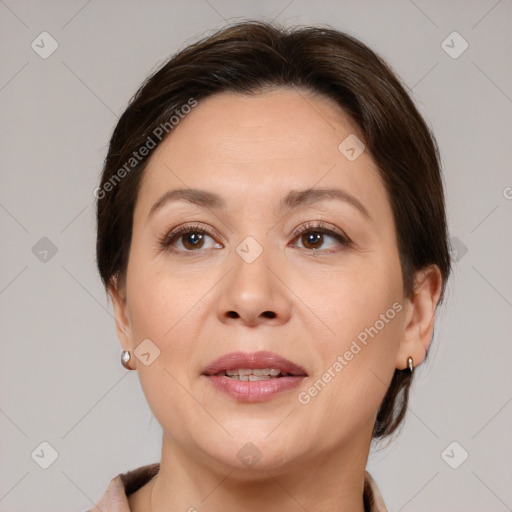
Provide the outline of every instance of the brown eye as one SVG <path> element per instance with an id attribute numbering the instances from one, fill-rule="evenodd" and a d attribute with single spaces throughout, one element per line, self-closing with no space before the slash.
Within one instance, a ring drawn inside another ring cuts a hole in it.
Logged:
<path id="1" fill-rule="evenodd" d="M 310 249 L 317 249 L 322 245 L 323 241 L 324 234 L 320 232 L 314 232 L 310 231 L 301 235 L 301 241 L 305 248 Z"/>
<path id="2" fill-rule="evenodd" d="M 205 227 L 200 227 L 200 225 L 184 225 L 173 230 L 159 240 L 159 245 L 161 249 L 168 250 L 174 252 L 195 252 L 205 247 L 207 239 L 214 239 L 216 235 Z M 212 247 L 207 247 L 205 249 L 214 248 L 222 248 L 222 244 L 214 243 Z"/>
<path id="3" fill-rule="evenodd" d="M 352 242 L 339 231 L 325 227 L 325 224 L 321 223 L 314 224 L 308 223 L 300 229 L 298 233 L 296 233 L 296 238 L 300 237 L 300 241 L 304 248 L 310 250 L 321 250 L 326 241 L 326 237 L 333 239 L 336 241 L 335 245 L 350 246 Z M 332 248 L 328 247 L 323 249 L 327 251 Z"/>
<path id="4" fill-rule="evenodd" d="M 204 235 L 205 234 L 193 231 L 191 231 L 183 235 L 181 235 L 181 239 L 183 246 L 187 248 L 192 250 L 200 248 L 204 245 Z"/>

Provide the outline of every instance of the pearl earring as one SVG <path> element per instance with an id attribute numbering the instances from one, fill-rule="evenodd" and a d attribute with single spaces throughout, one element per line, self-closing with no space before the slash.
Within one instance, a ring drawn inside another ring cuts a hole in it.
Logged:
<path id="1" fill-rule="evenodd" d="M 131 368 L 129 366 L 129 361 L 131 360 L 131 356 L 130 351 L 124 350 L 123 350 L 121 354 L 121 362 L 124 367 L 129 370 L 131 370 Z"/>

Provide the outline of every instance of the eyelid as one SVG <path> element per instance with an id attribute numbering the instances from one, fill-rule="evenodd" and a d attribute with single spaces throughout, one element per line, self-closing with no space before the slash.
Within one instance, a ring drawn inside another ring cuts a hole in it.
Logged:
<path id="1" fill-rule="evenodd" d="M 165 234 L 158 239 L 158 246 L 162 249 L 167 250 L 171 250 L 171 241 L 177 237 L 181 234 L 194 231 L 203 232 L 213 238 L 221 238 L 219 234 L 214 230 L 208 226 L 202 224 L 198 222 L 190 223 L 183 224 L 169 231 L 166 231 Z M 187 252 L 195 252 L 193 251 L 184 251 Z M 183 251 L 177 251 L 180 252 L 185 252 Z"/>
<path id="2" fill-rule="evenodd" d="M 326 222 L 325 221 L 308 221 L 302 224 L 293 231 L 290 237 L 294 240 L 304 233 L 311 232 L 320 232 L 337 239 L 340 244 L 346 246 L 350 246 L 354 243 L 344 232 L 335 226 Z M 186 223 L 179 226 L 166 233 L 158 239 L 158 245 L 161 249 L 173 251 L 171 242 L 182 234 L 195 231 L 204 233 L 215 239 L 221 238 L 219 234 L 212 228 L 199 222 Z M 190 253 L 202 251 L 188 251 L 174 250 L 178 252 Z M 323 252 L 320 248 L 317 252 Z"/>
<path id="3" fill-rule="evenodd" d="M 290 237 L 295 238 L 305 232 L 310 231 L 320 231 L 324 230 L 335 233 L 347 241 L 347 242 L 351 242 L 350 238 L 341 230 L 332 224 L 326 223 L 323 221 L 307 221 L 294 230 Z"/>

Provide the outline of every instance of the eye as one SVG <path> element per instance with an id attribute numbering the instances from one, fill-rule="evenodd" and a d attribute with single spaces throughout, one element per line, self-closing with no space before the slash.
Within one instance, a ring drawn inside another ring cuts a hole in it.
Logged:
<path id="1" fill-rule="evenodd" d="M 177 252 L 193 252 L 205 248 L 205 241 L 208 237 L 212 239 L 217 236 L 212 230 L 199 224 L 189 225 L 182 225 L 160 238 L 158 243 L 161 249 Z M 217 248 L 222 248 L 221 244 L 215 242 L 214 247 L 206 247 L 206 249 Z M 177 242 L 181 243 L 182 248 L 178 248 L 174 247 Z"/>
<path id="2" fill-rule="evenodd" d="M 205 241 L 208 237 L 213 240 L 217 237 L 216 233 L 208 227 L 203 227 L 197 223 L 192 225 L 188 224 L 182 225 L 160 238 L 158 244 L 161 249 L 173 252 L 196 252 L 201 249 L 219 249 L 223 247 L 222 244 L 214 243 L 212 247 L 205 247 Z M 318 251 L 325 243 L 325 237 L 333 239 L 340 245 L 347 247 L 351 246 L 351 240 L 335 227 L 329 227 L 324 223 L 319 221 L 317 222 L 309 222 L 303 225 L 292 234 L 294 240 L 300 237 L 300 241 L 304 249 Z M 182 248 L 175 247 L 178 242 L 181 244 Z"/>
<path id="3" fill-rule="evenodd" d="M 295 239 L 299 238 L 305 249 L 310 250 L 319 250 L 325 241 L 325 234 L 330 238 L 335 239 L 339 245 L 350 247 L 353 242 L 339 230 L 333 227 L 329 228 L 324 222 L 308 222 L 299 228 L 293 235 Z"/>

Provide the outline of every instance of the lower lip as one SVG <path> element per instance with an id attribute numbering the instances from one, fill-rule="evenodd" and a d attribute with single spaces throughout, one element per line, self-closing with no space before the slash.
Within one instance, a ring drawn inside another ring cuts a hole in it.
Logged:
<path id="1" fill-rule="evenodd" d="M 261 381 L 242 381 L 224 376 L 215 375 L 213 376 L 207 376 L 210 382 L 219 390 L 237 401 L 248 402 L 258 402 L 268 400 L 281 393 L 296 387 L 301 383 L 306 376 L 293 376 L 279 377 Z"/>

